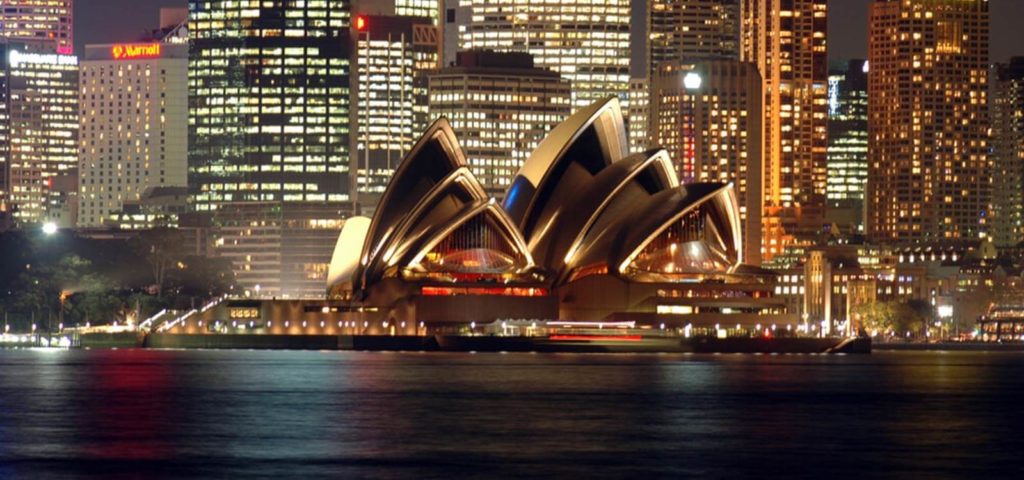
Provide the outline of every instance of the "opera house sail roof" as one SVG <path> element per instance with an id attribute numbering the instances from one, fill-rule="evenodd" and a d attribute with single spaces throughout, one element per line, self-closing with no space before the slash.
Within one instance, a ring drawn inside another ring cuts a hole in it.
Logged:
<path id="1" fill-rule="evenodd" d="M 750 271 L 743 267 L 739 209 L 732 185 L 715 183 L 680 184 L 673 163 L 662 148 L 630 156 L 619 101 L 613 97 L 580 110 L 552 130 L 524 164 L 501 200 L 489 198 L 470 170 L 455 133 L 444 118 L 437 120 L 404 158 L 387 187 L 372 219 L 364 217 L 349 218 L 339 238 L 329 271 L 328 293 L 331 298 L 364 299 L 384 285 L 456 285 L 527 286 L 548 293 L 593 275 L 610 276 L 624 282 L 655 282 L 678 283 L 728 280 L 730 275 Z"/>

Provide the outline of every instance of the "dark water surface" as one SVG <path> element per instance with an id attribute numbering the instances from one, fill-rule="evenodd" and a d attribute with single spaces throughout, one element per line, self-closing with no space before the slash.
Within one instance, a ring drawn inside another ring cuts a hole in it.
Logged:
<path id="1" fill-rule="evenodd" d="M 49 351 L 0 350 L 0 478 L 341 477 L 345 478 L 562 477 L 784 477 L 1024 478 L 1024 354 L 903 352 L 856 356 L 485 354 L 108 350 Z"/>

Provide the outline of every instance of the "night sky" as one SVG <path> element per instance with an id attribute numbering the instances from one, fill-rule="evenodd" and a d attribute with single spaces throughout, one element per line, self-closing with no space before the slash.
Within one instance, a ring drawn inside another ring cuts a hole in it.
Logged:
<path id="1" fill-rule="evenodd" d="M 183 7 L 187 5 L 187 0 L 77 0 L 75 11 L 75 27 L 76 47 L 80 53 L 86 43 L 109 43 L 136 39 L 149 30 L 157 26 L 160 7 L 176 6 Z M 867 56 L 867 29 L 868 7 L 872 0 L 829 0 L 829 52 L 832 59 L 863 58 Z M 1024 55 L 1023 36 L 1018 29 L 1024 24 L 1024 0 L 990 0 L 990 10 L 992 30 L 990 47 L 992 60 L 1003 61 L 1014 55 Z M 634 73 L 642 72 L 646 69 L 643 58 L 643 34 L 634 29 Z M 643 17 L 646 0 L 632 0 L 634 5 L 633 21 L 643 29 Z"/>

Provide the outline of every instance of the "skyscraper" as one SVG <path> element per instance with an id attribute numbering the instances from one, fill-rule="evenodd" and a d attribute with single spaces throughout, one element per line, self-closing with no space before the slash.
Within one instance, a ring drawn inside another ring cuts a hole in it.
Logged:
<path id="1" fill-rule="evenodd" d="M 0 69 L 4 70 L 7 83 L 5 111 L 7 123 L 0 125 L 0 137 L 7 138 L 7 146 L 1 147 L 7 154 L 7 209 L 13 213 L 13 219 L 20 225 L 50 221 L 57 221 L 69 227 L 74 225 L 79 124 L 78 109 L 78 60 L 75 56 L 50 53 L 27 53 L 22 46 L 0 44 Z"/>
<path id="2" fill-rule="evenodd" d="M 851 60 L 829 75 L 828 171 L 827 188 L 828 207 L 826 216 L 830 222 L 855 233 L 863 233 L 864 195 L 867 181 L 868 159 L 868 91 L 867 76 L 870 65 L 864 60 Z"/>
<path id="3" fill-rule="evenodd" d="M 461 37 L 461 48 L 527 52 L 534 56 L 536 66 L 556 71 L 571 82 L 573 91 L 573 105 L 575 110 L 614 94 L 626 102 L 630 69 L 630 0 L 555 0 L 544 2 L 529 2 L 521 0 L 467 0 L 461 3 L 471 9 L 471 19 Z"/>
<path id="4" fill-rule="evenodd" d="M 768 260 L 795 237 L 816 232 L 823 222 L 826 190 L 827 114 L 827 0 L 742 0 L 741 31 L 741 58 L 757 65 L 763 84 L 765 124 L 764 175 L 763 186 L 766 206 L 764 251 Z"/>
<path id="5" fill-rule="evenodd" d="M 331 253 L 330 237 L 340 231 L 341 219 L 351 212 L 349 164 L 350 92 L 349 88 L 351 41 L 349 0 L 328 0 L 301 2 L 230 2 L 215 0 L 189 0 L 189 184 L 192 203 L 198 211 L 213 213 L 215 228 L 235 228 L 245 239 L 224 235 L 215 240 L 225 253 L 229 242 L 237 242 L 230 255 L 241 288 L 271 296 L 303 296 L 320 293 Z M 268 217 L 279 223 L 280 235 L 263 236 Z M 277 252 L 269 263 L 259 260 L 270 250 Z M 262 277 L 255 272 L 277 272 Z"/>
<path id="6" fill-rule="evenodd" d="M 880 0 L 872 4 L 869 31 L 869 130 L 868 233 L 873 240 L 880 242 L 912 242 L 984 238 L 987 234 L 988 212 L 991 195 L 988 151 L 988 2 L 984 0 Z"/>
<path id="7" fill-rule="evenodd" d="M 428 17 L 360 15 L 356 20 L 355 33 L 357 39 L 355 53 L 356 84 L 352 87 L 356 90 L 353 119 L 355 138 L 353 167 L 356 172 L 357 201 L 362 208 L 372 209 L 390 180 L 392 173 L 429 124 L 428 111 L 427 73 L 437 68 L 439 39 L 438 30 Z"/>
<path id="8" fill-rule="evenodd" d="M 739 59 L 740 0 L 648 0 L 648 13 L 647 17 L 648 41 L 647 53 L 650 75 L 654 75 L 659 66 L 666 63 L 719 59 Z"/>
<path id="9" fill-rule="evenodd" d="M 4 0 L 0 7 L 0 39 L 21 43 L 29 51 L 69 54 L 73 53 L 73 0 Z"/>
<path id="10" fill-rule="evenodd" d="M 1024 57 L 1013 57 L 1009 63 L 996 64 L 992 73 L 991 108 L 993 183 L 993 240 L 997 246 L 1012 246 L 1024 240 Z"/>
<path id="11" fill-rule="evenodd" d="M 650 115 L 654 145 L 667 149 L 677 168 L 680 180 L 703 182 L 732 182 L 736 189 L 744 233 L 744 258 L 747 263 L 760 264 L 761 256 L 763 194 L 761 190 L 762 154 L 762 108 L 761 79 L 753 64 L 731 60 L 709 60 L 696 63 L 662 63 L 651 81 Z"/>
<path id="12" fill-rule="evenodd" d="M 430 104 L 430 118 L 447 117 L 454 131 L 459 132 L 459 141 L 474 174 L 484 188 L 496 198 L 501 198 L 525 161 L 552 128 L 570 115 L 570 83 L 554 72 L 534 67 L 532 57 L 525 53 L 474 51 L 459 52 L 456 65 L 444 68 L 431 74 L 429 80 Z"/>
<path id="13" fill-rule="evenodd" d="M 80 86 L 81 123 L 79 162 L 79 206 L 78 227 L 101 227 L 110 214 L 121 209 L 126 201 L 139 201 L 148 190 L 160 187 L 185 187 L 187 172 L 188 119 L 187 84 L 188 46 L 182 44 L 131 43 L 87 46 L 81 63 Z"/>

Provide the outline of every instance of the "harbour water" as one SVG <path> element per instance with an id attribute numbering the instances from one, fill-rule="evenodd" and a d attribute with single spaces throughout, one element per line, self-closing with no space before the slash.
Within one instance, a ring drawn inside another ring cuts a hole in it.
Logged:
<path id="1" fill-rule="evenodd" d="M 340 478 L 573 477 L 784 477 L 1024 478 L 1024 352 L 882 352 L 869 355 L 684 355 L 489 354 L 127 350 L 0 350 L 0 478 L 249 478 L 336 477 Z"/>

